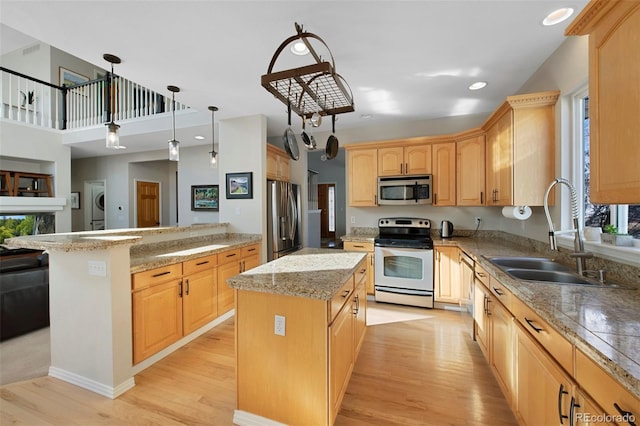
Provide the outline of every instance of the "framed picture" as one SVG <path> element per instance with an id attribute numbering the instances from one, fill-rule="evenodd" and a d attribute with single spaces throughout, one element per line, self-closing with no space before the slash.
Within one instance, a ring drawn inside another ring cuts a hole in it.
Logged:
<path id="1" fill-rule="evenodd" d="M 252 172 L 246 172 L 244 173 L 226 173 L 226 199 L 253 199 L 252 188 Z"/>
<path id="2" fill-rule="evenodd" d="M 61 86 L 71 86 L 75 85 L 89 81 L 89 78 L 85 76 L 59 66 L 59 78 Z"/>
<path id="3" fill-rule="evenodd" d="M 199 210 L 204 211 L 219 211 L 219 185 L 191 185 L 191 210 L 195 211 Z"/>
<path id="4" fill-rule="evenodd" d="M 80 192 L 71 192 L 70 202 L 72 210 L 73 209 L 79 209 L 80 207 Z"/>

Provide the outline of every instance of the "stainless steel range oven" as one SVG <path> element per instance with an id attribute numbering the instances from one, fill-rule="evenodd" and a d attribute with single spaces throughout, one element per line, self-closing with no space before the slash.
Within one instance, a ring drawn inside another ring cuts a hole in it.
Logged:
<path id="1" fill-rule="evenodd" d="M 375 245 L 374 253 L 375 259 L 375 297 L 376 301 L 432 308 L 434 287 L 433 278 L 433 242 L 430 236 L 430 220 L 421 218 L 383 218 L 378 221 L 379 235 L 374 241 Z"/>

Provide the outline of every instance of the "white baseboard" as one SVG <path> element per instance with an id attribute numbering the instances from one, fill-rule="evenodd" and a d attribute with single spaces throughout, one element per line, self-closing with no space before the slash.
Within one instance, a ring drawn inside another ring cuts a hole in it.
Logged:
<path id="1" fill-rule="evenodd" d="M 233 423 L 240 426 L 286 426 L 285 424 L 254 414 L 241 410 L 234 410 Z"/>
<path id="2" fill-rule="evenodd" d="M 135 381 L 133 377 L 130 378 L 115 387 L 109 386 L 99 382 L 59 368 L 51 366 L 49 369 L 49 376 L 59 379 L 94 392 L 109 398 L 114 399 L 135 386 Z"/>

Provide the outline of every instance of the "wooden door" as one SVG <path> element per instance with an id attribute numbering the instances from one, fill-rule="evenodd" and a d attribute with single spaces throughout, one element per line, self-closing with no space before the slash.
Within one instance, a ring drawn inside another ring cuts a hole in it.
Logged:
<path id="1" fill-rule="evenodd" d="M 136 186 L 137 208 L 137 227 L 143 228 L 146 227 L 155 227 L 160 226 L 160 216 L 159 183 L 154 182 L 137 181 Z"/>
<path id="2" fill-rule="evenodd" d="M 378 153 L 378 149 L 360 149 L 356 150 L 352 150 L 348 152 L 348 177 L 349 199 L 349 205 L 354 207 L 373 206 L 377 206 L 377 191 L 378 163 L 377 159 Z"/>
<path id="3" fill-rule="evenodd" d="M 217 268 L 212 267 L 207 270 L 188 275 L 184 279 L 183 327 L 185 336 L 186 335 L 216 318 L 217 314 Z"/>
<path id="4" fill-rule="evenodd" d="M 459 303 L 461 294 L 460 277 L 459 272 L 460 268 L 458 262 L 458 247 L 436 247 L 436 259 L 435 288 L 436 292 L 435 296 L 435 300 L 440 302 Z"/>
<path id="5" fill-rule="evenodd" d="M 489 317 L 487 314 L 489 308 L 490 298 L 488 291 L 478 280 L 474 284 L 474 305 L 473 314 L 475 322 L 475 331 L 476 341 L 487 359 L 489 359 L 489 346 L 488 348 L 490 333 Z"/>
<path id="6" fill-rule="evenodd" d="M 512 204 L 512 182 L 513 178 L 512 173 L 513 161 L 512 157 L 513 125 L 512 121 L 513 115 L 512 111 L 508 110 L 487 130 L 486 139 L 487 159 L 486 157 L 487 165 L 486 188 L 488 193 L 487 205 L 503 206 Z"/>
<path id="7" fill-rule="evenodd" d="M 491 315 L 491 354 L 491 366 L 505 395 L 508 403 L 511 403 L 511 397 L 513 394 L 513 346 L 512 317 L 508 310 L 492 298 Z"/>
<path id="8" fill-rule="evenodd" d="M 450 142 L 441 144 L 434 144 L 433 147 L 433 205 L 442 206 L 455 206 L 456 202 L 456 146 L 455 142 Z"/>
<path id="9" fill-rule="evenodd" d="M 353 295 L 336 317 L 334 321 L 329 328 L 329 385 L 330 409 L 331 413 L 330 418 L 334 419 L 340 408 L 343 396 L 346 390 L 353 367 L 354 363 L 354 321 L 351 309 L 351 305 L 353 302 Z"/>
<path id="10" fill-rule="evenodd" d="M 377 159 L 378 163 L 378 176 L 396 176 L 404 174 L 404 147 L 393 147 L 391 148 L 384 148 L 378 149 L 378 155 Z"/>
<path id="11" fill-rule="evenodd" d="M 335 184 L 318 184 L 318 207 L 321 211 L 321 238 L 335 239 Z M 331 214 L 333 214 L 334 222 L 334 229 L 330 231 L 329 222 L 329 218 Z M 329 203 L 329 188 L 333 188 L 333 192 L 334 196 L 333 203 Z"/>
<path id="12" fill-rule="evenodd" d="M 481 135 L 456 142 L 457 172 L 457 177 L 456 181 L 457 189 L 456 193 L 458 206 L 481 206 L 485 204 L 485 136 Z"/>
<path id="13" fill-rule="evenodd" d="M 404 173 L 408 175 L 423 175 L 432 173 L 432 146 L 427 144 L 423 145 L 404 147 L 404 156 L 405 168 Z"/>

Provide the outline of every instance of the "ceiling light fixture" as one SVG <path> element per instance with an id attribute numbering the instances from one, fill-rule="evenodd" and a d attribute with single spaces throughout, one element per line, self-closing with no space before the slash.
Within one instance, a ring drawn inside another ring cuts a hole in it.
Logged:
<path id="1" fill-rule="evenodd" d="M 176 140 L 175 135 L 175 93 L 180 92 L 180 88 L 171 85 L 166 87 L 172 94 L 172 120 L 173 136 L 169 143 L 169 161 L 179 161 L 179 141 Z"/>
<path id="2" fill-rule="evenodd" d="M 194 139 L 199 140 L 204 140 L 205 138 L 205 137 L 200 135 L 196 135 L 195 137 L 194 135 Z"/>
<path id="3" fill-rule="evenodd" d="M 566 20 L 573 14 L 574 10 L 573 8 L 565 7 L 566 8 L 561 8 L 554 11 L 550 13 L 546 16 L 542 22 L 544 26 L 550 26 L 558 24 Z"/>
<path id="4" fill-rule="evenodd" d="M 209 106 L 208 108 L 212 113 L 212 151 L 210 151 L 210 167 L 212 168 L 216 168 L 217 166 L 218 159 L 217 158 L 218 153 L 215 150 L 215 138 L 214 117 L 215 111 L 218 111 L 218 107 L 214 106 Z"/>
<path id="5" fill-rule="evenodd" d="M 106 148 L 111 149 L 125 149 L 126 147 L 119 144 L 119 130 L 120 126 L 114 122 L 115 110 L 116 103 L 115 96 L 116 91 L 114 89 L 114 64 L 121 64 L 121 58 L 111 54 L 103 54 L 103 59 L 112 64 L 111 65 L 111 72 L 107 81 L 106 100 L 106 105 L 107 119 L 109 122 L 107 123 Z"/>
<path id="6" fill-rule="evenodd" d="M 310 52 L 304 42 L 300 41 L 298 41 L 292 45 L 290 49 L 292 53 L 299 56 L 303 56 L 309 54 Z"/>
<path id="7" fill-rule="evenodd" d="M 479 81 L 471 84 L 468 88 L 470 90 L 478 90 L 483 88 L 487 86 L 487 82 L 483 81 Z"/>

